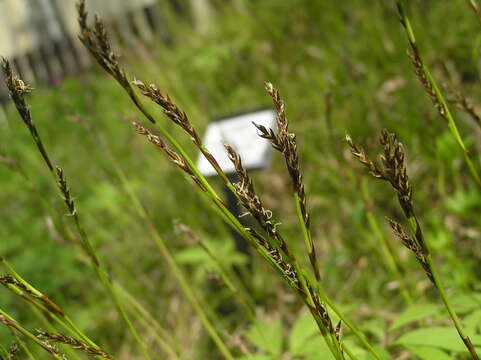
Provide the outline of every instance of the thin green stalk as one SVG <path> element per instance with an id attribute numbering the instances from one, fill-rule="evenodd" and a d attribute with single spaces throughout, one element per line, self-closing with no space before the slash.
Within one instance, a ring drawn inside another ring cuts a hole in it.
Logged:
<path id="1" fill-rule="evenodd" d="M 380 243 L 381 245 L 383 255 L 384 253 L 383 259 L 385 260 L 387 268 L 388 268 L 399 284 L 401 294 L 408 305 L 412 305 L 414 303 L 411 295 L 405 281 L 403 276 L 401 273 L 389 246 L 388 247 L 387 241 L 379 226 L 379 225 L 374 215 L 368 209 L 366 215 L 369 225 L 372 231 Z"/>
<path id="2" fill-rule="evenodd" d="M 5 325 L 6 325 L 20 333 L 32 341 L 36 344 L 41 347 L 53 357 L 58 360 L 63 360 L 62 355 L 58 353 L 42 341 L 29 331 L 23 327 L 14 319 L 10 316 L 4 310 L 0 309 L 0 316 L 3 316 L 5 319 Z"/>
<path id="3" fill-rule="evenodd" d="M 10 64 L 6 59 L 3 59 L 2 66 L 6 79 L 6 84 L 9 90 L 10 96 L 22 120 L 28 129 L 39 153 L 58 187 L 60 195 L 63 199 L 71 217 L 73 218 L 80 240 L 82 247 L 89 258 L 101 282 L 111 297 L 116 307 L 141 349 L 146 359 L 150 360 L 150 356 L 145 345 L 140 336 L 136 331 L 113 290 L 109 279 L 102 267 L 94 249 L 82 226 L 72 198 L 65 178 L 62 169 L 54 166 L 44 145 L 35 124 L 33 122 L 29 106 L 25 100 L 25 94 L 33 90 L 21 80 L 19 76 L 12 71 Z"/>
<path id="4" fill-rule="evenodd" d="M 30 306 L 32 307 L 32 311 L 35 315 L 44 325 L 46 329 L 50 332 L 56 332 L 56 328 L 49 322 L 45 314 L 49 312 L 45 307 L 45 311 L 38 310 L 41 308 L 36 306 L 33 302 L 30 302 Z M 69 359 L 71 358 L 77 360 L 81 360 L 81 358 L 71 347 L 67 346 L 63 346 L 65 353 Z M 63 327 L 70 333 L 75 336 L 75 333 L 65 325 Z M 96 358 L 100 360 L 104 360 L 104 357 L 97 356 Z"/>
<path id="5" fill-rule="evenodd" d="M 42 303 L 38 301 L 22 289 L 12 284 L 6 284 L 7 288 L 28 302 L 34 308 L 35 312 L 45 324 L 50 325 L 44 314 L 46 314 L 59 325 L 73 336 L 78 336 L 82 341 L 95 348 L 100 349 L 100 347 L 79 329 L 67 315 L 54 303 L 19 275 L 9 263 L 9 262 L 2 258 L 2 263 L 5 267 L 15 278 L 18 281 L 29 291 L 36 297 L 43 301 Z M 97 356 L 100 360 L 104 357 Z"/>
<path id="6" fill-rule="evenodd" d="M 413 300 L 408 287 L 400 270 L 400 262 L 396 252 L 395 252 L 390 243 L 383 234 L 379 225 L 370 207 L 371 207 L 369 203 L 370 196 L 368 192 L 368 187 L 365 179 L 362 179 L 361 186 L 361 190 L 365 206 L 366 217 L 371 230 L 381 245 L 382 253 L 384 256 L 381 257 L 384 261 L 391 274 L 395 277 L 399 284 L 401 294 L 408 305 L 413 305 Z"/>
<path id="7" fill-rule="evenodd" d="M 481 10 L 477 4 L 476 0 L 468 0 L 471 7 L 475 13 L 479 22 L 481 23 Z"/>
<path id="8" fill-rule="evenodd" d="M 294 196 L 296 208 L 296 212 L 303 235 L 306 247 L 308 251 L 308 256 L 317 282 L 321 281 L 319 266 L 317 262 L 317 258 L 310 230 L 307 225 L 305 219 L 302 209 L 301 201 L 298 193 L 294 191 Z"/>
<path id="9" fill-rule="evenodd" d="M 126 175 L 120 167 L 114 163 L 115 169 L 124 187 L 124 188 L 131 200 L 134 208 L 146 225 L 151 236 L 173 273 L 182 290 L 198 315 L 207 331 L 220 350 L 227 359 L 234 359 L 232 355 L 218 333 L 200 304 L 181 269 L 176 262 L 173 256 L 163 240 L 145 209 L 132 189 L 129 185 Z"/>
<path id="10" fill-rule="evenodd" d="M 126 302 L 130 304 L 133 312 L 134 310 L 137 315 L 137 319 L 143 323 L 145 328 L 149 329 L 152 333 L 155 339 L 160 346 L 164 351 L 175 359 L 179 359 L 177 352 L 181 350 L 176 342 L 176 350 L 173 349 L 168 340 L 164 340 L 164 338 L 169 338 L 170 342 L 174 340 L 170 337 L 167 331 L 159 324 L 157 320 L 153 318 L 152 314 L 134 297 L 119 284 L 115 283 L 114 285 L 119 294 L 124 298 Z"/>
<path id="11" fill-rule="evenodd" d="M 455 121 L 444 97 L 432 75 L 427 65 L 426 65 L 421 57 L 420 53 L 413 30 L 404 8 L 402 0 L 396 0 L 401 21 L 402 24 L 413 52 L 412 59 L 418 76 L 423 85 L 433 101 L 441 116 L 447 121 L 449 130 L 457 143 L 462 152 L 465 161 L 473 177 L 478 185 L 481 186 L 481 178 L 471 158 L 471 156 L 460 134 Z"/>
<path id="12" fill-rule="evenodd" d="M 436 267 L 435 267 L 430 254 L 426 255 L 426 259 L 430 267 L 435 284 L 438 291 L 442 299 L 444 305 L 449 314 L 458 333 L 467 348 L 473 359 L 480 360 L 476 352 L 475 348 L 470 339 L 466 333 L 452 305 L 449 300 L 440 277 L 439 276 Z"/>
<path id="13" fill-rule="evenodd" d="M 453 307 L 447 295 L 443 284 L 436 267 L 432 259 L 431 252 L 429 248 L 429 244 L 425 241 L 425 245 L 427 249 L 427 253 L 425 256 L 425 258 L 432 276 L 432 280 L 442 300 L 443 304 L 448 312 L 457 331 L 462 340 L 470 354 L 473 360 L 480 360 L 476 352 L 475 348 L 466 332 L 463 327 L 460 320 Z M 412 217 L 408 218 L 411 229 L 414 233 L 419 233 L 419 224 L 414 215 Z"/>
<path id="14" fill-rule="evenodd" d="M 377 352 L 368 341 L 365 335 L 348 319 L 346 317 L 339 309 L 331 300 L 327 295 L 322 287 L 320 285 L 319 289 L 319 293 L 322 299 L 332 310 L 339 318 L 352 332 L 361 342 L 372 355 L 378 360 L 384 360 Z"/>
<path id="15" fill-rule="evenodd" d="M 29 360 L 36 360 L 36 359 L 25 343 L 16 333 L 13 333 L 13 337 L 14 337 L 17 344 L 19 344 L 20 348 L 24 351 L 27 356 Z"/>
<path id="16" fill-rule="evenodd" d="M 104 27 L 99 18 L 97 18 L 93 29 L 86 24 L 88 16 L 85 7 L 85 1 L 81 0 L 78 5 L 79 21 L 81 30 L 80 39 L 97 61 L 125 90 L 135 105 L 148 120 L 159 128 L 162 135 L 173 147 L 181 161 L 186 163 L 182 165 L 183 171 L 188 170 L 189 175 L 193 177 L 203 192 L 211 199 L 223 218 L 237 231 L 278 271 L 287 279 L 286 275 L 277 263 L 257 244 L 257 240 L 253 236 L 226 207 L 226 206 L 206 179 L 199 171 L 189 156 L 173 137 L 147 112 L 135 93 L 123 70 L 119 65 L 118 58 L 112 50 Z M 200 139 L 183 114 L 177 113 L 186 121 L 180 125 L 189 133 L 200 150 L 213 166 L 228 188 L 236 194 L 234 187 L 227 178 L 211 155 L 201 143 Z M 312 296 L 306 285 L 306 277 L 297 261 L 288 251 L 286 246 L 281 251 L 288 257 L 299 276 L 299 282 L 307 305 L 313 305 Z M 148 226 L 161 251 L 168 254 L 167 260 L 170 261 L 170 255 L 161 238 L 155 235 L 155 228 Z M 205 323 L 205 325 L 222 351 L 225 352 L 222 341 L 216 337 L 215 330 Z M 168 115 L 179 109 L 166 98 L 162 98 L 160 103 L 169 102 L 170 110 L 165 109 Z M 156 89 L 147 87 L 140 82 L 135 83 L 147 92 Z M 150 133 L 139 124 L 135 124 L 138 130 L 142 130 L 144 135 Z M 188 297 L 192 297 L 195 307 L 199 306 L 192 293 L 187 292 Z M 144 209 L 140 205 L 139 210 L 141 215 L 146 216 Z M 179 281 L 183 287 L 187 286 L 180 277 Z M 297 285 L 289 283 L 298 292 Z M 157 138 L 160 144 L 163 140 Z M 174 271 L 175 275 L 181 269 Z M 175 261 L 171 266 L 176 267 Z M 273 246 L 278 247 L 279 243 Z M 166 146 L 164 142 L 164 150 Z"/>

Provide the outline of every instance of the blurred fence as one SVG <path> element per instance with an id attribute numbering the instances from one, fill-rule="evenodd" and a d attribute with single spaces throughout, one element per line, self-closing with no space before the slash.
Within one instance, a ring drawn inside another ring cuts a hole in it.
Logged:
<path id="1" fill-rule="evenodd" d="M 67 75 L 78 73 L 90 65 L 90 58 L 77 39 L 78 27 L 76 19 L 76 0 L 0 0 L 0 55 L 8 58 L 24 79 L 31 84 L 54 85 Z M 187 16 L 187 14 L 204 12 L 208 9 L 210 0 L 91 0 L 86 2 L 89 13 L 99 13 L 106 24 L 114 43 L 120 43 L 133 49 L 132 53 L 141 55 L 146 53 L 146 45 L 152 42 L 168 41 L 169 34 L 162 19 L 162 7 L 171 6 L 179 16 Z M 7 101 L 7 92 L 2 79 L 0 79 L 0 103 Z"/>

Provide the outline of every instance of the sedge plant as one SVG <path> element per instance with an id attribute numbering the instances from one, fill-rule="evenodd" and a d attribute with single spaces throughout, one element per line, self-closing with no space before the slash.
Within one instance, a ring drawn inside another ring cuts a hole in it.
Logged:
<path id="1" fill-rule="evenodd" d="M 419 216 L 415 210 L 412 187 L 407 172 L 404 147 L 398 140 L 397 136 L 383 129 L 379 140 L 383 150 L 379 156 L 380 164 L 371 160 L 364 149 L 353 142 L 352 138 L 347 134 L 346 139 L 354 157 L 367 168 L 373 177 L 389 183 L 397 196 L 398 202 L 409 225 L 411 231 L 406 233 L 401 224 L 393 220 L 388 220 L 395 235 L 407 249 L 414 253 L 415 257 L 422 267 L 425 273 L 437 291 L 457 331 L 473 360 L 480 360 L 473 344 L 454 309 L 432 257 L 432 251 L 423 234 L 423 230 Z"/>

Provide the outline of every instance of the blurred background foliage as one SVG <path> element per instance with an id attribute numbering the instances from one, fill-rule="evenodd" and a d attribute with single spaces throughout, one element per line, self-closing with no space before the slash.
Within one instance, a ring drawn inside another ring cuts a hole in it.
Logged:
<path id="1" fill-rule="evenodd" d="M 314 235 L 326 288 L 379 343 L 391 346 L 392 353 L 401 358 L 410 347 L 395 345 L 400 332 L 389 327 L 406 307 L 380 253 L 376 237 L 366 220 L 366 210 L 372 211 L 401 259 L 406 279 L 419 304 L 428 304 L 426 324 L 449 324 L 435 305 L 439 301 L 415 260 L 392 238 L 384 218 L 400 218 L 399 210 L 388 185 L 371 180 L 351 158 L 343 139 L 347 131 L 375 155 L 377 136 L 383 127 L 396 132 L 407 150 L 408 169 L 414 189 L 415 204 L 451 295 L 479 305 L 481 292 L 480 191 L 470 177 L 454 140 L 416 79 L 406 53 L 407 45 L 392 1 L 248 0 L 244 1 L 214 1 L 206 31 L 196 31 L 191 23 L 164 5 L 164 19 L 173 39 L 147 47 L 140 57 L 125 46 L 119 51 L 129 77 L 156 84 L 176 101 L 202 133 L 210 120 L 230 113 L 272 106 L 263 89 L 263 81 L 271 81 L 283 96 L 292 130 L 297 134 Z M 114 168 L 121 167 L 194 284 L 198 294 L 216 314 L 221 328 L 229 330 L 229 344 L 235 348 L 239 343 L 269 359 L 291 353 L 290 359 L 315 358 L 296 355 L 290 335 L 300 317 L 301 306 L 265 263 L 236 252 L 231 236 L 179 172 L 134 133 L 129 123 L 140 117 L 120 87 L 96 67 L 91 72 L 68 78 L 54 88 L 36 89 L 29 98 L 34 119 L 55 162 L 63 166 L 87 230 L 114 277 L 142 301 L 185 350 L 185 359 L 217 359 L 213 348 L 131 206 Z M 53 217 L 68 224 L 64 209 L 19 117 L 10 105 L 0 126 L 0 148 L 5 159 L 22 168 L 28 180 L 7 166 L 0 167 L 0 252 L 33 284 L 61 304 L 90 335 L 122 358 L 135 359 L 133 343 L 81 254 L 52 225 Z M 411 0 L 408 6 L 421 49 L 439 81 L 463 93 L 475 103 L 479 102 L 480 26 L 466 1 Z M 226 266 L 242 266 L 261 321 L 278 327 L 269 334 L 279 333 L 277 348 L 265 349 L 255 341 L 250 324 L 217 277 L 215 264 L 178 227 L 184 223 L 209 244 Z M 254 175 L 267 206 L 282 220 L 281 227 L 300 254 L 304 249 L 296 225 L 295 210 L 288 195 L 290 183 L 281 158 L 275 154 L 271 167 Z M 461 111 L 454 111 L 463 135 L 479 168 L 480 128 Z M 32 327 L 39 326 L 21 301 L 10 296 L 1 295 L 2 305 Z M 145 103 L 194 155 L 189 139 L 166 120 L 155 106 Z M 472 319 L 474 332 L 479 332 L 480 307 L 473 306 L 466 314 L 477 311 L 478 322 Z M 370 200 L 364 201 L 361 186 L 368 190 Z M 1 338 L 6 340 L 7 331 L 0 329 Z"/>

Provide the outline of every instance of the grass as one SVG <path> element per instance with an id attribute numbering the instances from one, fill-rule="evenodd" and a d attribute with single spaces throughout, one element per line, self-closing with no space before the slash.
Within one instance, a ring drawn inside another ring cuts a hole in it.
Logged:
<path id="1" fill-rule="evenodd" d="M 188 113 L 190 121 L 201 135 L 209 119 L 241 109 L 270 106 L 269 98 L 261 91 L 264 80 L 271 80 L 282 92 L 301 165 L 309 218 L 302 208 L 302 191 L 293 187 L 281 156 L 275 155 L 272 168 L 251 176 L 266 209 L 272 209 L 290 249 L 296 257 L 303 253 L 299 266 L 308 269 L 313 264 L 305 254 L 315 246 L 323 288 L 373 344 L 383 343 L 393 359 L 412 351 L 402 334 L 436 325 L 449 327 L 442 316 L 411 322 L 401 332 L 389 331 L 389 325 L 407 308 L 406 291 L 416 304 L 437 303 L 437 295 L 416 260 L 393 239 L 383 217 L 401 218 L 390 189 L 361 179 L 365 175 L 351 161 L 343 141 L 346 130 L 370 149 L 372 136 L 385 126 L 399 134 L 409 154 L 408 172 L 415 183 L 417 213 L 422 215 L 424 237 L 432 248 L 448 295 L 475 342 L 480 329 L 473 325 L 477 307 L 466 309 L 455 300 L 479 295 L 478 266 L 481 250 L 477 236 L 480 194 L 453 136 L 420 86 L 405 51 L 407 44 L 394 5 L 384 3 L 368 4 L 358 1 L 336 4 L 318 1 L 286 2 L 266 1 L 253 8 L 248 3 L 243 10 L 225 6 L 216 11 L 211 30 L 203 35 L 193 34 L 188 25 L 177 25 L 176 41 L 142 64 L 127 58 L 129 49 L 123 49 L 121 62 L 133 77 L 156 83 L 162 94 L 169 93 L 173 103 Z M 229 286 L 223 287 L 202 268 L 218 269 L 217 261 L 230 272 L 236 262 L 246 263 L 246 257 L 229 250 L 216 260 L 181 238 L 172 220 L 189 225 L 201 240 L 220 245 L 232 241 L 221 223 L 212 220 L 217 215 L 168 162 L 153 155 L 127 123 L 141 120 L 123 90 L 102 74 L 92 73 L 78 79 L 68 79 L 57 89 L 35 91 L 30 99 L 36 122 L 51 156 L 63 165 L 92 244 L 118 283 L 138 300 L 169 333 L 168 337 L 154 325 L 140 320 L 139 312 L 128 306 L 148 347 L 161 354 L 173 352 L 186 359 L 212 353 L 213 346 L 159 254 L 138 208 L 133 206 L 129 190 L 137 197 L 157 232 L 181 264 L 200 302 L 234 357 L 254 355 L 281 356 L 244 336 L 253 322 L 260 329 L 269 318 L 280 318 L 290 326 L 296 323 L 303 302 L 289 297 L 289 288 L 256 256 L 249 257 L 253 275 L 246 294 L 255 304 L 257 321 L 240 316 L 242 306 Z M 3 204 L 2 253 L 30 282 L 54 299 L 95 342 L 124 359 L 139 353 L 100 287 L 89 280 L 95 275 L 86 265 L 88 259 L 66 244 L 74 238 L 60 200 L 53 200 L 55 188 L 44 171 L 17 116 L 9 109 L 2 133 L 2 151 L 11 166 L 0 171 Z M 425 63 L 438 83 L 448 83 L 475 104 L 479 84 L 476 66 L 478 23 L 467 1 L 443 2 L 411 2 L 407 10 Z M 479 170 L 477 126 L 474 119 L 451 106 L 452 116 L 474 165 Z M 195 158 L 196 152 L 184 130 L 161 116 L 157 104 L 145 102 L 143 106 L 174 137 L 187 156 Z M 37 326 L 25 308 L 9 297 L 3 306 L 30 329 Z M 360 358 L 367 354 L 346 328 L 342 337 L 347 349 Z M 388 241 L 382 246 L 393 258 L 378 258 L 376 237 Z M 465 357 L 462 350 L 435 346 L 449 356 Z M 281 350 L 296 359 L 300 357 L 285 345 Z M 220 181 L 211 184 L 211 190 L 220 195 Z M 167 350 L 156 348 L 167 339 Z M 63 276 L 44 276 L 60 270 Z M 368 200 L 359 195 L 362 188 Z M 338 317 L 331 313 L 334 325 Z M 222 312 L 227 303 L 231 310 Z"/>

